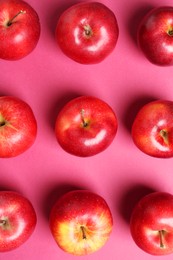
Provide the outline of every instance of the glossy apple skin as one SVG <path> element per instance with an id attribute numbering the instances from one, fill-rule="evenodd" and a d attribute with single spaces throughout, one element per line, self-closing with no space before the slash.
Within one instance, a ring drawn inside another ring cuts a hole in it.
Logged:
<path id="1" fill-rule="evenodd" d="M 75 255 L 85 255 L 93 253 L 103 247 L 109 238 L 112 231 L 113 224 L 113 220 L 110 209 L 104 199 L 100 196 L 87 190 L 75 190 L 65 194 L 59 199 L 57 201 L 53 207 L 50 214 L 50 228 L 53 236 L 56 242 L 61 249 L 68 253 Z"/>
<path id="2" fill-rule="evenodd" d="M 30 201 L 22 195 L 16 192 L 10 191 L 0 191 L 0 252 L 6 252 L 17 248 L 27 241 L 32 234 L 35 228 L 37 221 L 37 217 L 34 209 Z"/>
<path id="3" fill-rule="evenodd" d="M 163 192 L 154 192 L 147 195 L 141 199 L 135 207 L 132 213 L 131 217 L 130 226 L 131 234 L 135 242 L 141 249 L 150 254 L 155 255 L 164 255 L 173 253 L 173 198 L 172 194 L 167 193 Z"/>
<path id="4" fill-rule="evenodd" d="M 156 65 L 162 66 L 166 66 L 173 65 L 173 7 L 165 6 L 161 6 L 163 7 L 158 7 L 151 10 L 143 19 L 138 29 L 138 43 L 141 49 L 147 58 L 150 62 Z"/>
<path id="5" fill-rule="evenodd" d="M 118 125 L 116 116 L 111 107 L 103 101 L 97 98 L 89 96 L 81 96 L 72 100 L 65 105 L 60 112 L 57 117 L 55 127 L 55 133 L 57 140 L 62 148 L 67 152 L 74 155 L 82 157 L 92 156 L 105 150 L 112 142 L 116 134 Z"/>
<path id="6" fill-rule="evenodd" d="M 21 100 L 15 97 L 11 96 L 1 96 L 0 99 L 0 158 L 8 158 L 12 157 L 17 156 L 24 152 L 32 146 L 35 141 L 37 134 L 37 123 L 35 117 L 31 108 L 28 104 Z"/>
<path id="7" fill-rule="evenodd" d="M 132 137 L 134 142 L 139 149 L 145 153 L 151 156 L 161 158 L 166 158 L 173 157 L 173 119 L 172 121 L 173 113 L 173 102 L 166 100 L 157 100 L 147 104 L 141 108 L 137 114 L 132 126 Z"/>
<path id="8" fill-rule="evenodd" d="M 0 0 L 0 58 L 7 60 L 18 60 L 26 56 L 32 52 L 35 48 L 38 42 L 40 35 L 40 25 L 39 18 L 36 12 L 30 5 L 23 1 L 19 0 Z M 10 25 L 8 23 L 14 18 Z M 20 10 L 23 12 L 19 14 Z"/>
<path id="9" fill-rule="evenodd" d="M 89 3 L 79 3 L 74 5 L 65 11 L 60 17 L 58 21 L 55 34 L 57 43 L 63 52 L 70 58 L 79 63 L 84 64 L 93 64 L 98 63 L 104 60 L 114 49 L 116 45 L 118 38 L 119 34 L 119 30 L 116 18 L 113 12 L 109 8 L 102 4 L 98 2 L 91 2 Z"/>

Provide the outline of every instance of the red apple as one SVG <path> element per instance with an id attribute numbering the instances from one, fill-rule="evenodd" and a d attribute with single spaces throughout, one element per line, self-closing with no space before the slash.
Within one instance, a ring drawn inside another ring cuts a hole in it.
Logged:
<path id="1" fill-rule="evenodd" d="M 158 7 L 151 10 L 143 19 L 140 24 L 138 31 L 138 43 L 141 49 L 149 61 L 157 65 L 164 66 L 173 65 L 173 7 L 169 6 L 161 6 L 163 7 Z"/>
<path id="2" fill-rule="evenodd" d="M 50 228 L 53 236 L 56 242 L 61 249 L 68 253 L 75 255 L 83 255 L 90 254 L 100 249 L 107 241 L 110 236 L 112 229 L 113 225 L 113 221 L 112 217 L 111 212 L 107 204 L 103 198 L 96 194 L 86 190 L 76 190 L 67 193 L 57 200 L 51 211 L 50 216 Z"/>
<path id="3" fill-rule="evenodd" d="M 37 123 L 33 112 L 28 104 L 21 100 L 15 97 L 9 96 L 1 96 L 0 99 L 0 158 L 4 158 L 13 157 L 18 155 L 24 152 L 33 145 L 36 138 L 37 130 Z"/>
<path id="4" fill-rule="evenodd" d="M 93 64 L 98 63 L 105 59 L 114 49 L 116 45 L 118 39 L 119 31 L 117 21 L 115 16 L 113 12 L 107 7 L 101 3 L 97 2 L 92 2 L 88 3 L 79 3 L 72 6 L 65 11 L 60 17 L 57 24 L 56 31 L 56 41 L 59 46 L 64 53 L 70 58 L 77 62 L 84 64 Z"/>
<path id="5" fill-rule="evenodd" d="M 77 156 L 84 157 L 91 156 L 101 152 L 107 148 L 111 143 L 116 135 L 118 123 L 115 114 L 109 105 L 103 101 L 97 98 L 88 96 L 81 96 L 74 99 L 67 103 L 60 112 L 57 117 L 55 127 L 55 131 L 56 137 L 59 143 L 64 150 L 69 153 Z"/>
<path id="6" fill-rule="evenodd" d="M 141 249 L 150 254 L 155 255 L 164 255 L 168 254 L 173 253 L 173 195 L 163 192 L 155 192 L 147 195 L 141 199 L 135 207 L 132 213 L 130 222 L 130 226 L 131 234 L 135 242 Z"/>
<path id="7" fill-rule="evenodd" d="M 25 2 L 21 0 L 0 0 L 0 58 L 7 60 L 17 60 L 22 58 L 31 53 L 36 46 L 38 42 L 40 35 L 40 25 L 39 18 L 36 12 L 30 5 Z"/>
<path id="8" fill-rule="evenodd" d="M 173 157 L 173 102 L 166 100 L 155 100 L 157 101 L 150 102 L 142 107 L 137 114 L 132 126 L 132 137 L 134 142 L 139 149 L 145 153 L 154 157 L 163 158 Z"/>
<path id="9" fill-rule="evenodd" d="M 22 195 L 12 191 L 0 191 L 0 252 L 4 252 L 12 250 L 17 248 L 27 241 L 33 232 L 35 228 L 37 220 L 36 214 L 34 209 L 30 201 Z"/>

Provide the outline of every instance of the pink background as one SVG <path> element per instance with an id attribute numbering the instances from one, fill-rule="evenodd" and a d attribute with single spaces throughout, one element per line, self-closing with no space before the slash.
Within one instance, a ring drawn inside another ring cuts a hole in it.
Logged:
<path id="1" fill-rule="evenodd" d="M 120 33 L 117 45 L 114 51 L 106 60 L 99 64 L 87 66 L 76 63 L 65 56 L 56 45 L 54 38 L 54 34 L 57 18 L 63 10 L 76 2 L 71 0 L 44 0 L 40 1 L 28 0 L 38 13 L 41 23 L 42 30 L 40 40 L 35 50 L 28 56 L 22 60 L 13 62 L 0 60 L 0 94 L 17 96 L 30 104 L 37 119 L 38 125 L 38 134 L 35 144 L 25 153 L 15 158 L 7 159 L 0 159 L 1 170 L 0 179 L 0 188 L 14 190 L 20 192 L 30 199 L 37 213 L 38 221 L 35 231 L 28 241 L 18 249 L 0 255 L 0 260 L 26 260 L 33 259 L 52 260 L 61 259 L 68 260 L 76 258 L 59 249 L 53 239 L 49 230 L 48 219 L 49 211 L 56 198 L 67 191 L 76 188 L 82 188 L 89 189 L 103 196 L 111 208 L 114 220 L 114 226 L 112 234 L 106 245 L 99 252 L 80 258 L 87 260 L 111 260 L 115 259 L 128 260 L 134 259 L 147 260 L 155 258 L 145 253 L 136 246 L 131 237 L 129 230 L 129 219 L 133 206 L 141 197 L 151 191 L 156 190 L 173 193 L 173 159 L 158 159 L 147 156 L 136 148 L 131 138 L 130 129 L 134 116 L 140 107 L 147 102 L 156 99 L 173 99 L 173 67 L 164 68 L 153 65 L 147 61 L 137 46 L 135 36 L 137 25 L 145 13 L 153 7 L 172 4 L 172 0 L 122 0 L 118 1 L 108 0 L 103 1 L 116 15 L 119 25 Z M 55 139 L 54 130 L 55 119 L 58 112 L 66 102 L 77 96 L 86 94 L 95 96 L 104 100 L 113 108 L 118 118 L 119 126 L 116 137 L 110 147 L 105 151 L 93 157 L 87 158 L 78 158 L 67 153 L 62 150 Z M 172 259 L 172 255 L 161 258 L 167 260 Z"/>

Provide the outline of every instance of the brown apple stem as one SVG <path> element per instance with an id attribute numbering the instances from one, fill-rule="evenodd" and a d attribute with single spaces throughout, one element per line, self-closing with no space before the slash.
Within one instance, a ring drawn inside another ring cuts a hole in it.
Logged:
<path id="1" fill-rule="evenodd" d="M 4 126 L 5 125 L 5 121 L 1 122 L 0 123 L 0 127 Z"/>
<path id="2" fill-rule="evenodd" d="M 21 14 L 25 14 L 26 12 L 27 11 L 20 10 L 13 18 L 8 21 L 7 26 L 11 26 L 14 20 L 17 16 Z"/>
<path id="3" fill-rule="evenodd" d="M 81 228 L 82 234 L 83 239 L 87 239 L 86 234 L 85 227 L 83 226 L 79 227 Z"/>
<path id="4" fill-rule="evenodd" d="M 172 37 L 173 35 L 173 29 L 171 29 L 168 31 L 168 35 Z"/>
<path id="5" fill-rule="evenodd" d="M 169 143 L 168 134 L 166 130 L 162 129 L 160 132 L 160 134 L 164 141 L 168 146 Z"/>
<path id="6" fill-rule="evenodd" d="M 163 237 L 164 230 L 160 230 L 159 232 L 160 240 L 160 248 L 164 248 Z"/>
<path id="7" fill-rule="evenodd" d="M 84 112 L 85 112 L 83 108 L 81 111 L 81 115 L 83 126 L 83 127 L 87 127 L 88 125 L 84 118 Z"/>
<path id="8" fill-rule="evenodd" d="M 0 112 L 0 127 L 5 125 L 6 122 L 4 118 Z"/>
<path id="9" fill-rule="evenodd" d="M 6 221 L 4 220 L 0 220 L 0 226 L 4 226 L 6 223 Z"/>
<path id="10" fill-rule="evenodd" d="M 92 31 L 90 26 L 89 25 L 85 25 L 84 27 L 85 35 L 89 37 L 90 36 L 92 35 Z"/>

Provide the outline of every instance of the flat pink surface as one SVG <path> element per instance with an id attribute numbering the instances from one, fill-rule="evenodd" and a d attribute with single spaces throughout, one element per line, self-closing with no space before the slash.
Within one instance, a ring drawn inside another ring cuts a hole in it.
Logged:
<path id="1" fill-rule="evenodd" d="M 119 25 L 120 33 L 117 45 L 113 53 L 102 63 L 95 65 L 83 65 L 76 63 L 65 56 L 56 45 L 54 38 L 54 32 L 57 19 L 61 12 L 76 2 L 71 0 L 44 0 L 40 1 L 28 0 L 38 13 L 40 18 L 42 29 L 40 40 L 35 50 L 27 57 L 19 61 L 12 62 L 0 60 L 0 94 L 17 96 L 30 104 L 35 114 L 38 124 L 38 134 L 35 144 L 25 153 L 15 158 L 9 159 L 0 159 L 0 188 L 15 190 L 23 194 L 30 199 L 34 206 L 38 217 L 38 223 L 34 233 L 26 243 L 16 250 L 0 255 L 0 260 L 52 260 L 61 259 L 68 260 L 76 258 L 60 250 L 55 243 L 49 230 L 48 219 L 50 209 L 55 199 L 65 192 L 75 188 L 82 188 L 89 189 L 103 196 L 111 208 L 114 220 L 114 226 L 112 234 L 106 245 L 99 252 L 80 258 L 88 260 L 133 260 L 137 259 L 144 260 L 154 259 L 154 257 L 145 253 L 136 246 L 131 237 L 129 230 L 129 218 L 133 207 L 140 197 L 149 192 L 155 190 L 173 193 L 173 159 L 158 159 L 147 156 L 137 149 L 133 143 L 130 133 L 131 124 L 137 109 L 147 102 L 154 99 L 173 99 L 173 67 L 164 68 L 153 65 L 147 61 L 137 46 L 135 36 L 137 25 L 145 13 L 153 7 L 164 5 L 172 5 L 172 0 L 123 0 L 117 1 L 111 0 L 103 1 L 116 15 Z M 93 157 L 87 158 L 78 158 L 63 151 L 57 143 L 54 133 L 54 125 L 56 116 L 61 107 L 69 100 L 80 95 L 93 95 L 107 102 L 115 110 L 119 123 L 117 135 L 110 147 L 105 151 Z M 161 258 L 167 260 L 172 259 L 172 255 Z"/>

